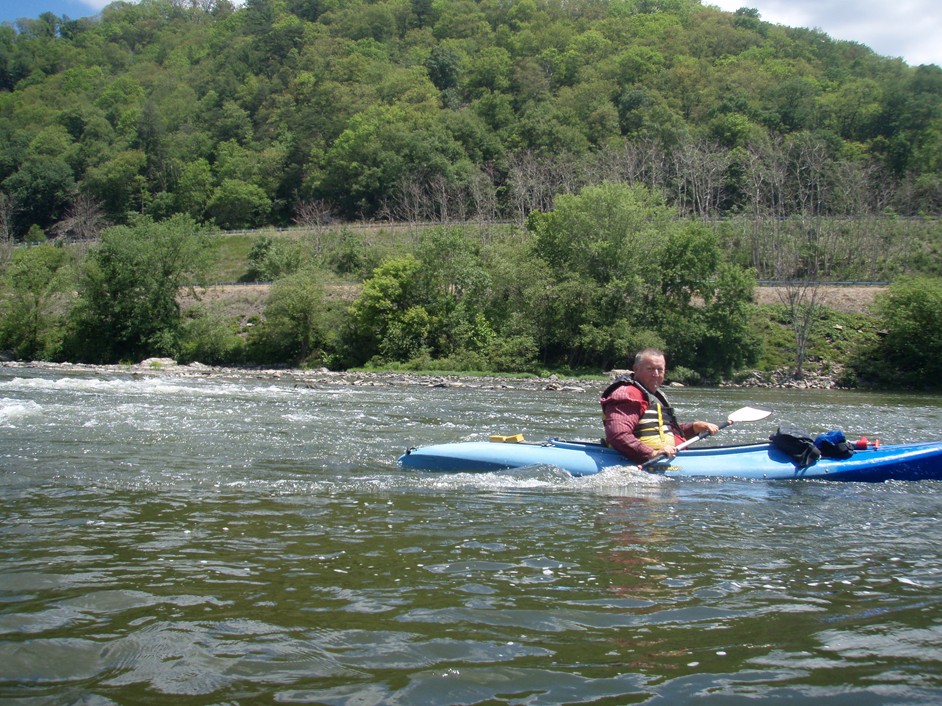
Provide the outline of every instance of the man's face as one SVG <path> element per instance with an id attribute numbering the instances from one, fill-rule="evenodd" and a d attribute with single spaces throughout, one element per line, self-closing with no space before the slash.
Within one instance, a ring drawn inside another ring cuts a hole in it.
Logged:
<path id="1" fill-rule="evenodd" d="M 636 380 L 647 389 L 652 392 L 656 391 L 664 381 L 664 377 L 666 370 L 665 360 L 663 356 L 646 356 L 633 366 L 633 370 Z"/>

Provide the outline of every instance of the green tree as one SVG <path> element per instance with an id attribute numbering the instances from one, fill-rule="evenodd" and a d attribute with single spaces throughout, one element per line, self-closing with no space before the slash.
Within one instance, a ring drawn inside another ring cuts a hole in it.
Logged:
<path id="1" fill-rule="evenodd" d="M 657 257 L 662 246 L 662 235 L 668 231 L 677 214 L 666 205 L 662 196 L 643 187 L 630 187 L 624 184 L 607 183 L 584 188 L 580 194 L 557 197 L 553 211 L 533 214 L 526 227 L 534 233 L 536 254 L 545 261 L 560 278 L 568 273 L 588 277 L 600 284 L 632 278 L 644 279 L 654 277 L 659 263 Z"/>
<path id="2" fill-rule="evenodd" d="M 539 298 L 529 305 L 542 332 L 537 336 L 547 363 L 557 361 L 576 367 L 627 363 L 637 347 L 656 345 L 666 348 L 673 361 L 709 375 L 725 374 L 755 354 L 755 344 L 748 336 L 747 315 L 751 300 L 750 278 L 741 269 L 723 264 L 718 239 L 704 226 L 682 222 L 661 196 L 641 187 L 612 183 L 583 189 L 579 194 L 558 198 L 553 212 L 532 215 L 527 226 L 533 232 L 535 253 L 548 265 L 551 275 Z"/>
<path id="3" fill-rule="evenodd" d="M 214 170 L 218 179 L 223 182 L 227 180 L 238 180 L 258 186 L 270 197 L 274 196 L 280 183 L 280 178 L 284 171 L 287 149 L 285 145 L 279 142 L 264 149 L 256 150 L 246 148 L 233 141 L 227 141 L 218 146 Z"/>
<path id="4" fill-rule="evenodd" d="M 417 290 L 422 298 L 422 304 L 430 315 L 429 326 L 434 321 L 436 329 L 431 339 L 432 346 L 431 353 L 436 356 L 447 356 L 464 351 L 480 351 L 490 343 L 490 326 L 484 313 L 486 293 L 491 281 L 482 263 L 477 244 L 465 229 L 453 227 L 443 227 L 426 231 L 416 251 L 422 267 L 417 271 Z M 422 330 L 416 325 L 412 325 L 411 331 Z M 420 317 L 417 312 L 412 317 Z"/>
<path id="5" fill-rule="evenodd" d="M 263 315 L 263 323 L 252 330 L 249 343 L 250 355 L 265 361 L 291 361 L 297 363 L 307 362 L 322 349 L 326 336 L 325 306 L 322 273 L 311 268 L 305 268 L 279 279 L 273 284 Z"/>
<path id="6" fill-rule="evenodd" d="M 273 238 L 269 236 L 255 238 L 248 256 L 248 269 L 247 278 L 252 281 L 271 282 L 293 273 L 301 267 L 302 253 L 300 242 L 283 238 Z"/>
<path id="7" fill-rule="evenodd" d="M 180 175 L 175 194 L 176 205 L 180 212 L 188 214 L 195 220 L 201 220 L 212 196 L 213 188 L 213 179 L 210 165 L 206 159 L 201 158 L 182 166 Z"/>
<path id="8" fill-rule="evenodd" d="M 904 278 L 892 284 L 887 292 L 878 298 L 876 310 L 882 321 L 887 333 L 881 337 L 876 349 L 875 375 L 883 384 L 919 387 L 938 388 L 942 377 L 942 280 L 931 278 Z"/>
<path id="9" fill-rule="evenodd" d="M 463 228 L 443 227 L 429 230 L 422 235 L 414 256 L 397 257 L 385 260 L 364 284 L 363 290 L 351 309 L 351 319 L 362 361 L 375 356 L 386 361 L 449 361 L 460 368 L 481 367 L 495 341 L 495 332 L 486 312 L 490 278 L 483 264 L 476 240 Z"/>
<path id="10" fill-rule="evenodd" d="M 0 347 L 10 350 L 20 359 L 55 359 L 60 353 L 65 317 L 71 304 L 69 293 L 73 273 L 67 250 L 47 244 L 16 251 L 5 275 L 5 295 L 0 302 Z"/>
<path id="11" fill-rule="evenodd" d="M 198 305 L 186 313 L 181 327 L 178 361 L 182 363 L 198 362 L 210 365 L 218 365 L 239 363 L 244 362 L 246 343 L 240 335 L 238 326 L 221 306 L 208 306 Z"/>
<path id="12" fill-rule="evenodd" d="M 89 252 L 79 279 L 79 299 L 71 320 L 71 330 L 67 345 L 72 358 L 97 363 L 107 363 L 129 360 L 136 361 L 151 355 L 177 355 L 182 314 L 177 299 L 180 289 L 196 283 L 205 262 L 205 241 L 198 226 L 188 216 L 175 216 L 165 222 L 155 222 L 147 217 L 134 218 L 130 225 L 113 227 L 104 231 L 99 245 Z"/>
<path id="13" fill-rule="evenodd" d="M 458 86 L 460 74 L 461 56 L 456 49 L 447 44 L 441 43 L 432 48 L 424 64 L 431 81 L 440 91 L 445 92 Z"/>
<path id="14" fill-rule="evenodd" d="M 610 183 L 583 189 L 578 195 L 559 197 L 553 212 L 532 214 L 526 227 L 534 234 L 535 254 L 548 265 L 553 277 L 536 305 L 535 319 L 541 322 L 542 333 L 538 336 L 546 363 L 561 361 L 576 367 L 600 362 L 598 356 L 611 361 L 612 350 L 601 342 L 605 338 L 625 339 L 625 331 L 612 328 L 622 321 L 630 321 L 635 329 L 649 329 L 656 320 L 648 305 L 660 284 L 658 267 L 664 243 L 662 235 L 670 231 L 673 214 L 661 197 L 644 188 Z"/>
<path id="15" fill-rule="evenodd" d="M 215 191 L 207 207 L 207 212 L 222 229 L 233 229 L 257 227 L 265 223 L 271 210 L 271 201 L 263 189 L 255 185 L 236 179 L 225 179 Z"/>
<path id="16" fill-rule="evenodd" d="M 500 47 L 489 47 L 467 58 L 467 64 L 463 73 L 464 79 L 462 87 L 466 94 L 471 98 L 478 97 L 484 92 L 506 92 L 511 86 L 512 59 L 508 51 Z"/>
<path id="17" fill-rule="evenodd" d="M 414 256 L 407 255 L 384 261 L 364 283 L 362 291 L 351 307 L 351 322 L 353 329 L 354 345 L 361 363 L 379 355 L 388 360 L 407 360 L 427 347 L 431 324 L 420 289 L 419 271 L 422 265 Z"/>
<path id="18" fill-rule="evenodd" d="M 349 215 L 372 214 L 383 201 L 392 199 L 397 189 L 407 178 L 420 174 L 428 180 L 439 176 L 447 185 L 459 182 L 470 173 L 470 164 L 461 146 L 438 121 L 421 111 L 397 106 L 377 106 L 361 113 L 351 120 L 348 128 L 336 140 L 327 155 L 326 168 L 317 189 L 324 198 L 339 205 Z"/>
<path id="19" fill-rule="evenodd" d="M 134 133 L 140 118 L 144 99 L 146 94 L 142 86 L 128 75 L 121 75 L 105 87 L 95 101 L 95 105 L 102 110 L 112 127 L 120 134 L 129 137 Z"/>
<path id="20" fill-rule="evenodd" d="M 742 268 L 724 261 L 718 267 L 713 295 L 705 308 L 707 323 L 703 352 L 697 363 L 710 374 L 727 377 L 735 371 L 753 365 L 757 362 L 762 351 L 762 344 L 751 325 L 750 318 L 754 309 L 753 301 L 756 285 L 755 273 L 750 269 Z"/>
<path id="21" fill-rule="evenodd" d="M 3 181 L 3 187 L 17 204 L 15 216 L 18 232 L 23 233 L 32 223 L 44 228 L 51 226 L 65 211 L 75 192 L 76 186 L 72 171 L 68 164 L 58 159 L 50 158 L 39 158 L 27 162 L 16 172 Z"/>
<path id="22" fill-rule="evenodd" d="M 141 173 L 146 163 L 146 154 L 139 150 L 126 150 L 114 156 L 96 167 L 89 169 L 82 182 L 83 189 L 104 205 L 107 214 L 113 219 L 123 221 L 129 211 L 139 211 L 141 193 L 146 187 L 146 180 Z"/>
<path id="23" fill-rule="evenodd" d="M 494 322 L 496 337 L 488 352 L 488 357 L 495 370 L 502 370 L 520 372 L 534 369 L 546 347 L 542 345 L 541 334 L 550 330 L 539 318 L 548 288 L 552 286 L 552 276 L 544 262 L 533 255 L 531 244 L 519 238 L 507 243 L 498 243 L 485 252 L 485 260 L 490 281 L 489 294 L 486 303 L 486 313 L 489 320 Z"/>

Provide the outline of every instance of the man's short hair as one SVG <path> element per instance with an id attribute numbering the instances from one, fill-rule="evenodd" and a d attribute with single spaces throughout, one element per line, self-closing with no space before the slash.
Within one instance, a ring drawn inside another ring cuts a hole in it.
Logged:
<path id="1" fill-rule="evenodd" d="M 660 357 L 665 358 L 664 352 L 659 349 L 651 347 L 647 347 L 637 352 L 634 359 L 634 365 L 638 365 L 644 358 L 651 357 Z"/>

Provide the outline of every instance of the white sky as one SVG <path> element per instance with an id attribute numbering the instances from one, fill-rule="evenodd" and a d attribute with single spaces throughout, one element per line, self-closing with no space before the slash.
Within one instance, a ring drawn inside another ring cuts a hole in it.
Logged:
<path id="1" fill-rule="evenodd" d="M 703 0 L 704 5 L 712 5 L 726 11 L 734 11 L 742 7 L 755 8 L 764 21 L 789 26 L 819 29 L 834 39 L 854 41 L 866 45 L 880 55 L 903 58 L 909 65 L 932 64 L 942 66 L 942 4 L 937 0 Z"/>
<path id="2" fill-rule="evenodd" d="M 910 65 L 930 63 L 942 66 L 942 4 L 937 0 L 701 0 L 704 5 L 711 5 L 729 12 L 745 6 L 758 10 L 762 19 L 775 24 L 818 29 L 835 39 L 855 41 L 870 47 L 880 55 L 903 58 Z M 66 15 L 73 19 L 95 14 L 108 4 L 111 0 L 0 0 L 0 22 L 26 17 L 36 17 L 44 11 L 50 11 L 57 16 Z"/>

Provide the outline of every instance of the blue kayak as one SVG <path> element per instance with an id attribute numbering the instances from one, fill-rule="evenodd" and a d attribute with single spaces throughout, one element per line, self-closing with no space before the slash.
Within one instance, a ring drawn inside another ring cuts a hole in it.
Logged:
<path id="1" fill-rule="evenodd" d="M 648 471 L 678 478 L 713 477 L 772 480 L 801 479 L 877 482 L 892 480 L 942 480 L 942 441 L 877 446 L 858 450 L 848 459 L 821 458 L 811 466 L 799 469 L 786 454 L 768 443 L 744 445 L 690 448 L 682 451 L 669 462 L 649 467 Z M 634 465 L 618 452 L 599 443 L 550 439 L 544 442 L 525 442 L 485 441 L 448 443 L 411 449 L 398 459 L 399 466 L 406 469 L 440 472 L 482 472 L 541 465 L 562 468 L 574 476 L 594 475 L 609 467 Z"/>

